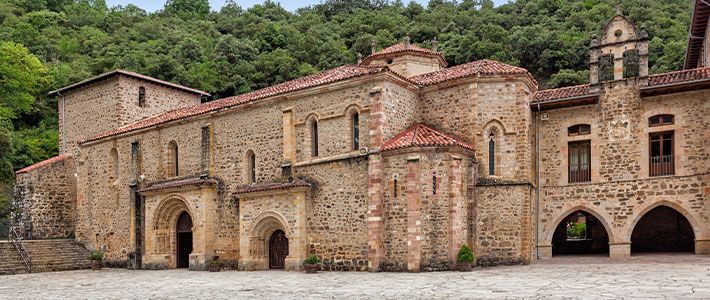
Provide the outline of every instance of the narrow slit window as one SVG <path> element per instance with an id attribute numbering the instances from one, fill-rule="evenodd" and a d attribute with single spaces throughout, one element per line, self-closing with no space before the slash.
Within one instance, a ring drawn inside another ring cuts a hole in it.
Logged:
<path id="1" fill-rule="evenodd" d="M 146 92 L 144 87 L 142 86 L 140 87 L 139 88 L 138 103 L 139 107 L 145 107 L 146 103 Z"/>
<path id="2" fill-rule="evenodd" d="M 318 144 L 318 124 L 317 120 L 313 120 L 311 124 L 310 132 L 311 138 L 311 156 L 314 157 L 318 157 L 319 153 Z"/>
<path id="3" fill-rule="evenodd" d="M 247 164 L 246 171 L 248 175 L 247 174 L 247 179 L 248 183 L 255 183 L 256 181 L 256 162 L 255 153 L 251 150 L 250 149 L 247 153 L 247 157 L 246 158 Z"/>
<path id="4" fill-rule="evenodd" d="M 489 147 L 488 152 L 489 150 L 488 161 L 488 174 L 491 175 L 495 175 L 495 134 L 491 133 L 489 137 Z"/>
<path id="5" fill-rule="evenodd" d="M 393 181 L 393 197 L 396 198 L 398 197 L 398 180 L 396 175 L 395 174 Z"/>
<path id="6" fill-rule="evenodd" d="M 434 173 L 432 177 L 432 195 L 436 195 L 437 193 L 437 180 L 436 173 Z"/>
<path id="7" fill-rule="evenodd" d="M 359 114 L 360 113 L 357 112 L 353 113 L 351 123 L 352 121 L 352 150 L 359 150 L 360 146 L 359 141 L 360 130 L 359 125 Z"/>

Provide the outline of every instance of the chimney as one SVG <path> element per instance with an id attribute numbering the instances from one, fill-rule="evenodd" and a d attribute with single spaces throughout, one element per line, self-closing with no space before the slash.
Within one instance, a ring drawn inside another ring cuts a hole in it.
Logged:
<path id="1" fill-rule="evenodd" d="M 374 54 L 376 51 L 376 39 L 373 37 L 371 41 L 371 54 Z"/>
<path id="2" fill-rule="evenodd" d="M 431 50 L 435 52 L 437 52 L 438 48 L 438 43 L 436 37 L 436 35 L 432 40 L 431 44 L 432 46 Z"/>
<path id="3" fill-rule="evenodd" d="M 409 36 L 406 36 L 405 39 L 404 44 L 405 48 L 409 48 L 411 44 L 411 41 Z"/>
<path id="4" fill-rule="evenodd" d="M 359 52 L 357 54 L 357 63 L 360 64 L 361 64 L 363 59 L 363 55 Z"/>

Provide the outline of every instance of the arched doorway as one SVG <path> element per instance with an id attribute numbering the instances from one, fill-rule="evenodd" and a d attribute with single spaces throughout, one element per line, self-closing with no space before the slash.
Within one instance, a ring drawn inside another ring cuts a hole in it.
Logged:
<path id="1" fill-rule="evenodd" d="M 177 220 L 176 227 L 176 247 L 177 251 L 176 256 L 177 257 L 176 266 L 178 268 L 189 268 L 189 256 L 193 250 L 192 235 L 192 221 L 190 215 L 184 210 L 179 216 Z"/>
<path id="2" fill-rule="evenodd" d="M 554 232 L 552 242 L 552 256 L 567 255 L 578 255 L 605 254 L 609 254 L 609 237 L 606 229 L 602 223 L 593 215 L 585 211 L 579 210 L 570 214 L 559 223 Z"/>
<path id="3" fill-rule="evenodd" d="M 631 253 L 648 252 L 694 252 L 694 233 L 690 223 L 681 213 L 670 207 L 662 205 L 652 209 L 642 216 L 634 227 L 631 236 Z"/>
<path id="4" fill-rule="evenodd" d="M 286 236 L 284 231 L 279 229 L 273 232 L 269 240 L 269 269 L 283 269 L 285 264 L 285 260 L 289 253 L 288 244 L 288 240 Z"/>

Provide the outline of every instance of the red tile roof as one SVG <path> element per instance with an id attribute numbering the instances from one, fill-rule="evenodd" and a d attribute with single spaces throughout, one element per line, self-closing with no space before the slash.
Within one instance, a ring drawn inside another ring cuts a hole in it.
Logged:
<path id="1" fill-rule="evenodd" d="M 15 172 L 18 174 L 27 173 L 37 169 L 45 167 L 64 160 L 71 157 L 71 155 L 66 154 L 62 154 L 34 164 L 19 170 Z"/>
<path id="2" fill-rule="evenodd" d="M 648 85 L 642 89 L 653 89 L 653 88 L 667 85 L 680 84 L 702 80 L 710 80 L 710 67 L 702 67 L 700 68 L 690 69 L 652 75 L 648 76 Z M 589 96 L 596 96 L 597 94 L 592 92 L 588 83 L 584 85 L 580 85 L 553 89 L 543 90 L 536 92 L 534 101 L 532 103 L 558 100 L 570 98 Z"/>
<path id="3" fill-rule="evenodd" d="M 684 68 L 687 69 L 698 67 L 698 63 L 702 58 L 702 50 L 705 43 L 705 37 L 707 33 L 706 31 L 710 17 L 710 5 L 708 5 L 706 1 L 694 0 L 693 11 L 690 24 L 688 41 L 685 55 Z"/>
<path id="4" fill-rule="evenodd" d="M 491 60 L 479 60 L 476 61 L 432 72 L 409 77 L 410 80 L 422 86 L 435 84 L 450 80 L 471 76 L 490 75 L 524 75 L 536 86 L 537 82 L 527 70 L 523 68 L 514 66 Z"/>
<path id="5" fill-rule="evenodd" d="M 461 141 L 456 138 L 441 132 L 425 124 L 414 124 L 388 141 L 381 147 L 381 152 L 414 147 L 435 147 L 454 146 L 469 150 L 474 152 L 474 146 L 465 142 Z"/>
<path id="6" fill-rule="evenodd" d="M 280 190 L 298 187 L 310 187 L 311 185 L 307 182 L 301 179 L 295 179 L 291 182 L 279 183 L 260 183 L 249 185 L 240 186 L 235 190 L 234 194 L 242 194 L 258 192 L 276 190 Z"/>
<path id="7" fill-rule="evenodd" d="M 133 72 L 124 70 L 117 69 L 113 71 L 102 74 L 62 88 L 52 91 L 47 94 L 51 96 L 63 92 L 100 80 L 116 75 L 123 75 L 133 77 L 178 89 L 184 90 L 190 92 L 202 95 L 206 95 L 209 96 L 210 94 L 204 91 L 199 90 L 180 85 L 148 76 Z"/>
<path id="8" fill-rule="evenodd" d="M 648 81 L 648 87 L 680 83 L 701 80 L 705 80 L 710 79 L 710 67 L 703 67 L 701 68 L 691 69 L 653 75 L 649 76 Z"/>
<path id="9" fill-rule="evenodd" d="M 411 44 L 408 46 L 403 43 L 399 43 L 381 50 L 370 55 L 364 59 L 362 63 L 365 64 L 375 59 L 392 55 L 399 54 L 413 54 L 429 56 L 437 58 L 444 67 L 447 66 L 447 63 L 443 56 L 440 52 L 434 51 L 430 49 L 423 48 L 419 46 Z"/>
<path id="10" fill-rule="evenodd" d="M 590 84 L 586 84 L 584 85 L 580 85 L 560 88 L 537 91 L 535 94 L 535 98 L 533 102 L 541 102 L 560 99 L 579 97 L 590 95 L 593 95 L 590 90 Z"/>
<path id="11" fill-rule="evenodd" d="M 188 178 L 183 178 L 153 183 L 146 187 L 142 189 L 138 190 L 138 192 L 146 192 L 167 189 L 172 188 L 176 188 L 185 186 L 198 185 L 216 185 L 219 183 L 214 179 L 195 177 L 190 177 Z"/>
<path id="12" fill-rule="evenodd" d="M 251 102 L 269 97 L 327 84 L 366 75 L 380 73 L 388 71 L 386 67 L 371 67 L 363 66 L 347 65 L 332 69 L 316 74 L 303 77 L 279 84 L 255 91 L 206 103 L 190 107 L 173 110 L 126 125 L 117 129 L 105 132 L 87 139 L 84 143 L 97 140 L 111 136 L 142 129 L 210 112 Z"/>

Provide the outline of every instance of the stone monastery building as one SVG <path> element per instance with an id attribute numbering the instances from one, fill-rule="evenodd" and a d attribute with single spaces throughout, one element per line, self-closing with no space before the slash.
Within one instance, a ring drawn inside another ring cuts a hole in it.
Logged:
<path id="1" fill-rule="evenodd" d="M 201 103 L 208 93 L 127 71 L 116 70 L 51 92 L 58 99 L 60 155 L 18 171 L 15 204 L 22 209 L 13 223 L 27 239 L 72 238 L 89 248 L 106 251 L 106 263 L 150 269 L 187 267 L 202 271 L 215 254 L 228 266 L 244 270 L 277 268 L 300 269 L 309 252 L 320 256 L 325 270 L 420 271 L 454 269 L 456 254 L 463 243 L 472 246 L 480 265 L 513 264 L 565 254 L 607 253 L 611 258 L 627 257 L 638 252 L 671 251 L 710 254 L 710 71 L 706 35 L 710 6 L 696 0 L 684 70 L 649 76 L 648 59 L 648 34 L 619 13 L 610 20 L 598 38 L 590 43 L 590 84 L 540 91 L 536 80 L 525 69 L 486 59 L 448 68 L 442 53 L 405 42 L 372 53 L 356 65 L 346 65 L 242 95 Z"/>

